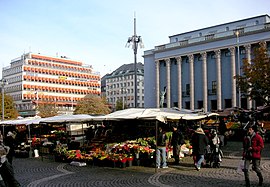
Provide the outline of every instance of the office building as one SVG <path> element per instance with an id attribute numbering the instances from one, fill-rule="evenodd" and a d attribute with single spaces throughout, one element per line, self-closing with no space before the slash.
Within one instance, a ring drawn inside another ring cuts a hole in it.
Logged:
<path id="1" fill-rule="evenodd" d="M 83 99 L 86 94 L 93 94 L 100 95 L 101 91 L 100 86 L 100 75 L 98 72 L 94 72 L 91 65 L 85 65 L 80 61 L 70 59 L 64 56 L 56 57 L 32 53 L 24 54 L 17 58 L 12 60 L 9 66 L 2 69 L 2 77 L 9 83 L 5 87 L 5 93 L 12 96 L 13 99 L 20 116 L 25 117 L 38 115 L 38 106 L 42 104 L 53 104 L 60 114 L 71 114 L 77 104 L 77 102 Z"/>
<path id="2" fill-rule="evenodd" d="M 125 105 L 127 108 L 131 108 L 135 107 L 135 102 L 134 95 L 135 97 L 134 88 L 135 88 L 134 84 L 135 74 L 134 67 L 134 63 L 130 63 L 132 64 L 125 64 L 121 66 L 117 69 L 111 73 L 104 76 L 102 79 L 103 85 L 101 86 L 104 93 L 106 93 L 106 98 L 112 109 L 113 110 L 115 110 L 115 108 L 117 101 L 121 101 L 123 104 L 123 109 Z M 140 108 L 144 108 L 144 67 L 142 63 L 137 63 L 137 107 Z"/>

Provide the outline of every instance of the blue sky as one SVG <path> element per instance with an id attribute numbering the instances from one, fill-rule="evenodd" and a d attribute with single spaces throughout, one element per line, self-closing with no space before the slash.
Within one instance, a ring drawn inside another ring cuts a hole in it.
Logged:
<path id="1" fill-rule="evenodd" d="M 145 48 L 138 50 L 138 62 L 143 62 L 142 56 L 144 51 L 169 42 L 169 36 L 198 29 L 265 14 L 270 15 L 270 0 L 264 0 L 182 0 L 75 0 L 0 0 L 0 69 L 9 65 L 11 60 L 20 56 L 25 52 L 31 52 L 54 56 L 66 56 L 72 59 L 83 61 L 86 64 L 92 65 L 94 69 L 104 75 L 114 70 L 123 64 L 134 63 L 133 49 L 125 47 L 128 37 L 133 36 L 133 26 L 134 12 L 136 12 L 137 28 L 137 35 L 142 36 Z M 0 71 L 0 79 L 2 76 L 2 71 Z"/>

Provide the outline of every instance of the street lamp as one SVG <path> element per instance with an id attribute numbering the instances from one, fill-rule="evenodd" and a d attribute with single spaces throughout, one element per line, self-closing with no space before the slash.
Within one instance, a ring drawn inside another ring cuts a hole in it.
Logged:
<path id="1" fill-rule="evenodd" d="M 240 33 L 239 30 L 236 30 L 235 35 L 236 35 L 237 43 L 237 60 L 238 72 L 238 76 L 240 76 L 240 52 L 239 41 L 239 37 Z M 239 86 L 238 89 L 238 96 L 239 104 L 239 108 L 241 108 L 241 91 Z"/>
<path id="2" fill-rule="evenodd" d="M 137 108 L 137 55 L 138 43 L 140 46 L 140 48 L 143 48 L 144 46 L 142 42 L 142 40 L 141 36 L 137 36 L 136 33 L 136 19 L 134 16 L 134 35 L 128 38 L 128 40 L 126 44 L 126 47 L 130 47 L 131 44 L 134 52 L 134 73 L 135 71 L 134 80 L 134 86 L 135 92 L 134 90 L 135 103 L 134 107 Z"/>
<path id="3" fill-rule="evenodd" d="M 4 101 L 4 89 L 5 85 L 9 84 L 8 83 L 6 79 L 2 79 L 1 83 L 2 91 L 2 121 L 4 121 L 4 114 L 5 110 Z M 2 134 L 4 135 L 4 124 L 3 126 L 3 130 Z"/>

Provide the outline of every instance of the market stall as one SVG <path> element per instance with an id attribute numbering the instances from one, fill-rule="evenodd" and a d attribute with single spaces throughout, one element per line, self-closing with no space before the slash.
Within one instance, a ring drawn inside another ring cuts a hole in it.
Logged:
<path id="1" fill-rule="evenodd" d="M 98 116 L 91 119 L 92 122 L 100 122 L 101 133 L 100 134 L 99 139 L 106 137 L 106 133 L 110 132 L 110 138 L 115 134 L 118 139 L 105 139 L 105 142 L 91 142 L 82 149 L 80 150 L 69 150 L 65 147 L 57 146 L 59 157 L 66 155 L 65 158 L 61 158 L 60 160 L 84 160 L 99 165 L 103 165 L 109 161 L 112 162 L 123 162 L 127 160 L 133 160 L 138 165 L 138 161 L 145 166 L 150 166 L 153 161 L 156 144 L 157 130 L 159 125 L 162 125 L 170 131 L 170 123 L 178 123 L 179 121 L 188 120 L 192 121 L 199 120 L 212 116 L 218 116 L 214 113 L 203 113 L 199 111 L 179 110 L 175 108 L 171 109 L 164 108 L 156 109 L 147 109 L 133 108 L 115 112 L 104 116 Z M 100 129 L 96 129 L 96 134 Z M 187 148 L 184 152 L 188 152 Z"/>

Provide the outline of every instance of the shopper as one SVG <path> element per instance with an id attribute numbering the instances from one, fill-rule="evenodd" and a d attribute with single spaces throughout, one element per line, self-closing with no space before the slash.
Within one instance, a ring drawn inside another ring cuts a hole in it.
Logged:
<path id="1" fill-rule="evenodd" d="M 15 156 L 15 134 L 10 131 L 7 134 L 7 135 L 5 139 L 5 145 L 9 147 L 10 149 L 6 157 L 7 157 L 9 163 L 12 165 L 14 154 Z"/>
<path id="2" fill-rule="evenodd" d="M 204 160 L 204 158 L 205 150 L 208 145 L 208 139 L 205 134 L 203 129 L 201 128 L 197 128 L 195 132 L 192 137 L 192 146 L 193 152 L 194 164 L 197 171 L 199 171 L 201 167 L 202 163 Z"/>
<path id="3" fill-rule="evenodd" d="M 178 126 L 174 125 L 173 128 L 172 139 L 171 137 L 170 145 L 173 146 L 173 150 L 174 164 L 177 165 L 179 164 L 179 156 L 181 148 L 181 145 L 184 144 L 184 140 L 183 135 Z"/>
<path id="4" fill-rule="evenodd" d="M 244 171 L 246 187 L 250 187 L 249 171 L 250 165 L 251 164 L 252 164 L 252 168 L 256 173 L 259 179 L 259 186 L 262 186 L 263 182 L 263 177 L 260 169 L 261 153 L 261 152 L 264 147 L 264 143 L 262 138 L 259 134 L 255 132 L 256 127 L 254 124 L 253 126 L 249 126 L 247 130 L 247 134 L 244 138 L 243 145 L 243 159 L 245 160 L 244 165 Z"/>
<path id="5" fill-rule="evenodd" d="M 156 167 L 159 168 L 168 168 L 166 160 L 166 151 L 167 141 L 167 137 L 165 133 L 161 127 L 160 126 L 159 129 L 157 139 L 157 144 L 156 161 Z"/>
<path id="6" fill-rule="evenodd" d="M 13 168 L 11 164 L 8 162 L 7 157 L 6 157 L 9 151 L 9 147 L 4 145 L 3 142 L 0 142 L 0 155 L 1 159 L 0 160 L 0 174 L 5 184 L 5 186 L 10 187 L 20 187 L 20 186 L 19 182 L 15 179 L 14 174 Z"/>

